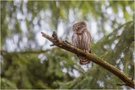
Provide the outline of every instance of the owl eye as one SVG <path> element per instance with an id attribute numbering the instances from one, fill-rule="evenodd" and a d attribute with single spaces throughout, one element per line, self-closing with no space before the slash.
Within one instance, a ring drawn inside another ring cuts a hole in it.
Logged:
<path id="1" fill-rule="evenodd" d="M 78 25 L 77 29 L 80 29 L 80 25 Z"/>

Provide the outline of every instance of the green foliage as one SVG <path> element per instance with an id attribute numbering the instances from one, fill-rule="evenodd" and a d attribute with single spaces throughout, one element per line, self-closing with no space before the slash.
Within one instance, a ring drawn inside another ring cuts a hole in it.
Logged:
<path id="1" fill-rule="evenodd" d="M 8 80 L 4 78 L 2 78 L 1 81 L 0 87 L 3 89 L 10 89 L 8 88 L 13 89 L 17 89 L 17 88 L 13 82 L 11 82 Z"/>
<path id="2" fill-rule="evenodd" d="M 2 74 L 3 77 L 7 77 L 8 79 L 9 80 L 15 83 L 18 88 L 52 88 L 57 88 L 59 85 L 56 83 L 59 82 L 72 80 L 72 77 L 67 73 L 68 74 L 64 74 L 62 71 L 62 65 L 61 67 L 60 62 L 62 63 L 66 62 L 65 63 L 66 68 L 73 68 L 72 60 L 70 60 L 70 64 L 68 58 L 70 54 L 62 53 L 58 53 L 57 49 L 52 50 L 54 51 L 49 51 L 46 53 L 41 55 L 44 55 L 44 57 L 49 57 L 48 59 L 44 58 L 42 63 L 42 60 L 38 58 L 38 55 L 34 54 L 35 55 L 27 54 L 22 55 L 20 54 L 5 54 L 3 58 L 4 58 L 4 62 L 2 66 L 4 68 L 2 69 L 4 72 Z M 61 59 L 66 58 L 68 61 L 64 61 Z M 55 57 L 54 55 L 58 55 L 60 57 Z M 66 65 L 67 64 L 68 62 L 68 65 Z M 50 54 L 51 53 L 53 54 Z"/>
<path id="3" fill-rule="evenodd" d="M 55 30 L 59 34 L 61 31 L 58 30 L 60 23 L 62 23 L 64 28 L 62 37 L 68 39 L 69 39 L 71 32 L 69 27 L 76 21 L 80 20 L 84 20 L 88 21 L 91 25 L 91 27 L 96 27 L 97 29 L 95 36 L 93 35 L 93 39 L 92 52 L 118 68 L 131 78 L 133 77 L 134 67 L 133 69 L 134 64 L 133 59 L 134 37 L 133 32 L 134 34 L 133 10 L 134 12 L 134 1 L 80 1 L 27 1 L 18 1 L 1 1 L 0 5 L 1 9 L 1 25 L 0 48 L 2 51 L 0 56 L 1 70 L 0 72 L 1 76 L 1 89 L 51 89 L 58 88 L 65 89 L 63 88 L 72 89 L 102 89 L 106 88 L 117 89 L 122 89 L 122 87 L 116 85 L 123 82 L 118 78 L 99 66 L 95 64 L 86 72 L 84 70 L 78 63 L 78 59 L 71 53 L 56 47 L 50 49 L 43 52 L 41 51 L 47 48 L 49 43 L 46 40 L 43 46 L 37 43 L 45 38 L 37 38 L 39 33 L 44 30 L 48 34 Z M 98 26 L 92 26 L 94 21 Z M 107 26 L 110 26 L 111 29 L 108 29 Z M 95 40 L 95 37 L 98 37 L 98 40 Z M 127 86 L 123 88 L 129 89 Z M 100 35 L 104 36 L 101 39 Z M 35 54 L 34 51 L 39 51 Z"/>

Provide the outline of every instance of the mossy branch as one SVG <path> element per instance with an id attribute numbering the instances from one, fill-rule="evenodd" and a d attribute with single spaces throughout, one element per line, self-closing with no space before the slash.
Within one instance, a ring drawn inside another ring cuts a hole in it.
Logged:
<path id="1" fill-rule="evenodd" d="M 89 61 L 90 60 L 95 63 L 101 66 L 115 75 L 125 83 L 125 85 L 130 87 L 135 88 L 135 84 L 133 80 L 125 75 L 125 74 L 118 69 L 114 66 L 110 64 L 104 60 L 100 58 L 95 55 L 88 53 L 86 53 L 79 49 L 75 47 L 71 44 L 66 41 L 63 41 L 58 38 L 56 33 L 54 32 L 53 31 L 52 37 L 42 32 L 41 31 L 42 36 L 52 42 L 53 44 L 54 45 L 66 50 L 78 55 L 86 57 Z"/>

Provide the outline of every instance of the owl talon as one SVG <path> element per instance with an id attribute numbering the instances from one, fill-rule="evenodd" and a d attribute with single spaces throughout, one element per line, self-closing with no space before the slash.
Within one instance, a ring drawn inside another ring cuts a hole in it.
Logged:
<path id="1" fill-rule="evenodd" d="M 89 49 L 89 53 L 92 53 L 91 49 L 90 51 Z"/>
<path id="2" fill-rule="evenodd" d="M 69 43 L 66 39 L 64 42 L 65 44 L 69 44 L 71 45 L 73 44 Z"/>
<path id="3" fill-rule="evenodd" d="M 49 45 L 52 46 L 56 46 L 53 44 Z"/>

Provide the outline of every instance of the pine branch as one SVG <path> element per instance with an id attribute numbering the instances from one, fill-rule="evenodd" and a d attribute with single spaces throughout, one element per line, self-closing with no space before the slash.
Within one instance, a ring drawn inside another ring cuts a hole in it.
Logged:
<path id="1" fill-rule="evenodd" d="M 1 54 L 1 55 L 8 54 L 6 53 L 11 54 L 36 54 L 45 53 L 51 50 L 49 49 L 45 50 L 36 50 L 32 51 L 34 50 L 27 51 L 15 52 L 9 52 L 4 50 L 0 50 Z"/>
<path id="2" fill-rule="evenodd" d="M 95 63 L 101 66 L 115 75 L 125 83 L 125 85 L 130 87 L 135 88 L 135 84 L 133 80 L 125 75 L 125 74 L 118 69 L 114 66 L 110 64 L 104 60 L 100 58 L 95 55 L 88 53 L 86 53 L 79 49 L 73 46 L 72 44 L 68 43 L 66 42 L 68 41 L 63 41 L 59 39 L 58 38 L 56 33 L 54 32 L 53 31 L 52 37 L 42 32 L 41 31 L 42 36 L 52 42 L 53 44 L 54 45 L 66 50 L 78 55 L 86 57 L 89 61 L 90 60 Z"/>

